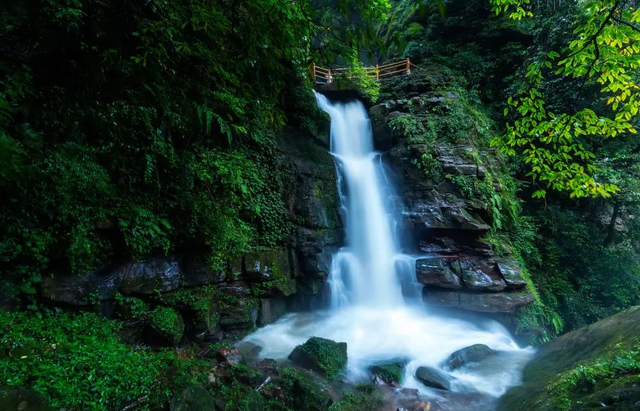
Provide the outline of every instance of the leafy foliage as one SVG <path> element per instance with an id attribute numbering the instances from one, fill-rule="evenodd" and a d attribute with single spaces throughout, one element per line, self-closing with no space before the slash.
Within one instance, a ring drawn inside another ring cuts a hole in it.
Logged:
<path id="1" fill-rule="evenodd" d="M 0 381 L 7 385 L 29 385 L 47 399 L 53 407 L 74 410 L 103 411 L 122 408 L 141 398 L 147 399 L 146 406 L 160 405 L 167 400 L 166 388 L 159 383 L 159 376 L 167 370 L 167 364 L 158 357 L 145 349 L 136 349 L 123 345 L 118 338 L 120 327 L 117 323 L 100 319 L 94 314 L 73 315 L 56 312 L 49 313 L 23 312 L 19 313 L 0 313 L 0 321 L 3 331 L 0 343 L 5 356 L 0 361 Z"/>
<path id="2" fill-rule="evenodd" d="M 383 17 L 389 6 L 386 0 L 323 4 L 258 0 L 192 2 L 181 0 L 159 1 L 31 0 L 0 5 L 0 219 L 0 259 L 3 279 L 12 282 L 14 292 L 34 293 L 43 269 L 82 272 L 114 256 L 130 255 L 135 258 L 189 248 L 204 254 L 210 267 L 221 268 L 232 257 L 252 249 L 283 244 L 289 231 L 281 172 L 276 150 L 276 135 L 287 119 L 296 120 L 295 108 L 313 101 L 305 74 L 308 63 L 324 54 L 352 53 L 355 46 L 366 47 L 365 27 L 369 21 Z M 330 29 L 335 39 L 324 38 L 318 31 Z M 307 89 L 307 94 L 290 92 L 298 88 Z M 359 11 L 360 19 L 350 18 Z"/>
<path id="3" fill-rule="evenodd" d="M 493 144 L 509 155 L 520 154 L 531 169 L 529 174 L 541 187 L 533 193 L 534 197 L 544 197 L 547 189 L 570 192 L 571 197 L 609 197 L 619 191 L 619 187 L 611 183 L 599 181 L 596 177 L 597 166 L 592 162 L 596 156 L 588 147 L 589 141 L 611 138 L 628 133 L 637 133 L 634 119 L 640 108 L 640 99 L 637 72 L 640 67 L 640 12 L 622 1 L 610 0 L 582 1 L 579 19 L 570 42 L 561 52 L 551 51 L 539 57 L 529 65 L 526 74 L 529 83 L 519 89 L 516 98 L 509 98 L 505 114 L 514 113 L 514 119 L 507 125 L 505 134 L 495 139 Z M 540 86 L 545 79 L 553 76 L 562 76 L 575 82 L 576 101 L 557 112 L 549 108 Z M 589 106 L 579 106 L 579 98 L 585 86 L 592 84 L 598 88 L 606 99 L 607 108 L 602 108 L 597 112 Z M 529 1 L 505 0 L 493 0 L 493 5 L 496 13 L 505 12 L 509 6 L 516 6 L 518 10 L 510 15 L 513 19 L 521 19 L 525 13 L 523 7 Z"/>
<path id="4" fill-rule="evenodd" d="M 547 390 L 558 409 L 564 411 L 573 409 L 577 401 L 572 398 L 574 393 L 578 391 L 587 392 L 592 391 L 597 385 L 610 384 L 622 378 L 636 380 L 640 374 L 640 344 L 630 350 L 621 350 L 610 358 L 603 358 L 590 363 L 577 365 L 575 368 L 562 374 L 559 378 L 548 386 Z"/>

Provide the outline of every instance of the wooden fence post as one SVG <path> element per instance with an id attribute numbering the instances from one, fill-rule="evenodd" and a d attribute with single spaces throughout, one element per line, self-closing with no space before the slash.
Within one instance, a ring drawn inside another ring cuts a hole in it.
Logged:
<path id="1" fill-rule="evenodd" d="M 333 83 L 332 82 L 332 77 L 331 70 L 329 67 L 328 72 L 327 84 Z"/>
<path id="2" fill-rule="evenodd" d="M 376 71 L 375 69 L 376 77 L 377 82 L 379 79 L 379 64 L 376 64 Z"/>
<path id="3" fill-rule="evenodd" d="M 411 74 L 411 65 L 410 60 L 408 57 L 406 60 L 406 74 L 409 75 Z"/>
<path id="4" fill-rule="evenodd" d="M 316 82 L 316 67 L 315 62 L 312 62 L 310 68 L 310 72 L 312 80 L 315 85 Z"/>

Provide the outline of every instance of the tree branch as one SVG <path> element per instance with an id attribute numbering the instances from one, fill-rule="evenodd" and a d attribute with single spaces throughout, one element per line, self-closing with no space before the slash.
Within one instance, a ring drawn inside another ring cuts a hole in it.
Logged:
<path id="1" fill-rule="evenodd" d="M 629 27 L 635 31 L 640 33 L 640 28 L 639 28 L 628 22 L 624 20 L 614 17 L 612 17 L 613 20 L 621 24 L 625 25 Z"/>

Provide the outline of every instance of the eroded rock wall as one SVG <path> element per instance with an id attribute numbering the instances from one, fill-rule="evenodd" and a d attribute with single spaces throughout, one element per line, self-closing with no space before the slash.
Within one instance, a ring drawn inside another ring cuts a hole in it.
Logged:
<path id="1" fill-rule="evenodd" d="M 497 253 L 486 235 L 498 224 L 496 202 L 502 201 L 503 189 L 500 178 L 501 168 L 498 155 L 488 148 L 488 143 L 478 128 L 487 126 L 478 123 L 482 118 L 464 98 L 439 84 L 428 79 L 434 76 L 428 71 L 422 71 L 413 78 L 399 79 L 387 86 L 384 100 L 369 109 L 376 143 L 398 184 L 397 198 L 391 199 L 402 212 L 402 229 L 406 252 L 426 256 L 417 260 L 417 280 L 424 285 L 424 301 L 429 305 L 483 312 L 510 313 L 534 301 L 518 263 L 508 252 Z"/>

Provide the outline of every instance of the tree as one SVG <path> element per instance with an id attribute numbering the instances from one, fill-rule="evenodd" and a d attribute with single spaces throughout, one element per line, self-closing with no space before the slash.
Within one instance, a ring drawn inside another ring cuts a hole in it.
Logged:
<path id="1" fill-rule="evenodd" d="M 509 156 L 521 156 L 530 169 L 529 174 L 538 187 L 532 196 L 544 197 L 549 189 L 570 193 L 570 197 L 608 197 L 620 191 L 618 186 L 608 181 L 601 181 L 595 161 L 594 146 L 605 140 L 621 135 L 637 133 L 637 115 L 640 108 L 640 12 L 630 0 L 586 0 L 578 2 L 580 13 L 570 42 L 560 51 L 550 50 L 535 59 L 526 69 L 526 85 L 518 90 L 517 95 L 508 99 L 508 106 L 504 111 L 505 116 L 511 115 L 504 134 L 494 139 L 492 144 Z M 572 80 L 574 100 L 558 113 L 549 108 L 541 86 L 544 82 L 557 76 Z M 509 13 L 509 17 L 516 20 L 531 16 L 529 0 L 492 0 L 492 7 L 496 14 Z M 606 106 L 596 110 L 588 104 L 579 104 L 584 88 L 595 85 L 606 100 Z"/>

